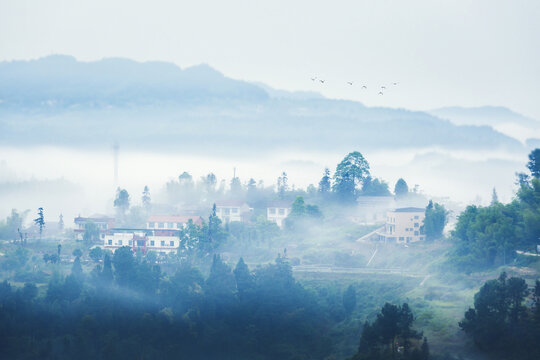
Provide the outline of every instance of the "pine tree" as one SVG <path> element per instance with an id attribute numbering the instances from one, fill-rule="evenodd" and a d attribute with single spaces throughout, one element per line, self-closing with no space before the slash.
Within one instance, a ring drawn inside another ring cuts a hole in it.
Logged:
<path id="1" fill-rule="evenodd" d="M 494 205 L 499 203 L 498 196 L 495 188 L 493 188 L 492 195 L 492 197 L 490 205 Z"/>
<path id="2" fill-rule="evenodd" d="M 112 284 L 113 278 L 112 263 L 108 254 L 106 254 L 104 258 L 104 262 L 103 269 L 101 273 L 101 279 L 104 285 L 108 285 Z"/>
<path id="3" fill-rule="evenodd" d="M 402 197 L 407 195 L 409 191 L 408 185 L 407 184 L 404 179 L 400 178 L 395 184 L 394 193 L 396 197 Z"/>
<path id="4" fill-rule="evenodd" d="M 321 195 L 325 196 L 330 192 L 331 184 L 330 172 L 328 168 L 325 168 L 323 177 L 321 179 L 319 183 L 318 191 Z"/>
<path id="5" fill-rule="evenodd" d="M 285 197 L 285 193 L 289 190 L 287 173 L 282 171 L 282 175 L 278 178 L 277 184 L 278 190 L 278 195 L 280 199 L 284 199 Z"/>
<path id="6" fill-rule="evenodd" d="M 42 237 L 43 228 L 45 227 L 44 214 L 43 209 L 44 208 L 40 207 L 38 209 L 38 216 L 35 220 L 34 218 L 34 223 L 39 227 L 40 241 Z"/>
<path id="7" fill-rule="evenodd" d="M 80 279 L 82 276 L 83 271 L 82 268 L 80 260 L 80 256 L 77 256 L 74 261 L 71 271 L 71 274 L 77 278 L 78 279 Z"/>
<path id="8" fill-rule="evenodd" d="M 253 282 L 253 278 L 249 270 L 248 266 L 244 262 L 243 258 L 240 258 L 233 272 L 235 277 L 237 290 L 240 298 L 242 298 L 245 296 L 246 292 L 250 290 L 254 284 Z"/>
<path id="9" fill-rule="evenodd" d="M 149 190 L 148 186 L 145 186 L 143 190 L 142 196 L 141 201 L 142 199 L 142 204 L 146 212 L 149 213 L 151 209 L 151 199 Z"/>

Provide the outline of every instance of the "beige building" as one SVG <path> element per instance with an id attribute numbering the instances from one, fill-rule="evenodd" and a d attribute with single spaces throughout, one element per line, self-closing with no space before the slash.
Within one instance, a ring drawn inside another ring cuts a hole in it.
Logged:
<path id="1" fill-rule="evenodd" d="M 291 202 L 282 201 L 280 202 L 274 202 L 269 204 L 267 208 L 267 220 L 274 222 L 281 228 L 283 227 L 283 222 L 291 212 Z"/>
<path id="2" fill-rule="evenodd" d="M 387 242 L 406 243 L 410 243 L 424 240 L 425 238 L 421 231 L 425 216 L 425 209 L 412 207 L 405 208 L 399 208 L 389 212 L 388 210 L 384 230 L 378 232 L 379 239 Z"/>

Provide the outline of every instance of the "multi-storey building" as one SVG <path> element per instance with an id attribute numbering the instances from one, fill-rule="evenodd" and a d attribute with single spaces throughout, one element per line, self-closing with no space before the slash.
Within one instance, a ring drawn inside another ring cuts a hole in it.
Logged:
<path id="1" fill-rule="evenodd" d="M 378 233 L 380 240 L 387 242 L 408 243 L 425 240 L 425 236 L 420 229 L 422 229 L 425 216 L 425 209 L 412 207 L 408 207 L 406 208 L 400 208 L 387 212 L 387 216 L 384 230 Z"/>
<path id="2" fill-rule="evenodd" d="M 221 221 L 225 223 L 234 222 L 248 222 L 253 212 L 253 208 L 252 208 L 246 203 L 242 201 L 228 200 L 230 201 L 222 201 L 216 202 L 216 214 Z"/>
<path id="3" fill-rule="evenodd" d="M 102 215 L 93 215 L 89 217 L 83 217 L 79 216 L 74 219 L 74 222 L 76 226 L 74 230 L 77 240 L 83 240 L 83 236 L 86 229 L 86 225 L 90 223 L 94 224 L 98 227 L 100 234 L 100 240 L 104 240 L 106 234 L 110 229 L 114 228 L 115 222 L 115 218 L 109 217 Z"/>
<path id="4" fill-rule="evenodd" d="M 283 223 L 285 219 L 290 214 L 291 210 L 291 202 L 282 201 L 278 202 L 273 202 L 267 205 L 267 220 L 274 222 L 280 227 L 283 227 Z"/>
<path id="5" fill-rule="evenodd" d="M 135 251 L 141 251 L 145 253 L 148 251 L 154 251 L 158 253 L 167 253 L 177 251 L 180 245 L 179 231 L 191 220 L 198 225 L 202 224 L 202 218 L 199 216 L 182 216 L 160 215 L 154 215 L 149 217 L 145 228 L 115 228 L 108 230 L 104 238 L 104 248 L 114 251 L 119 248 L 125 246 L 130 246 Z"/>

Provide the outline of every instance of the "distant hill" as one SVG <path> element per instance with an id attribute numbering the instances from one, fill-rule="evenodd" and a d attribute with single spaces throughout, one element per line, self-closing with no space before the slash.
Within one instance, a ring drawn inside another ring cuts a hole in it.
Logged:
<path id="1" fill-rule="evenodd" d="M 540 122 L 522 115 L 504 107 L 486 106 L 481 107 L 446 107 L 428 111 L 428 113 L 441 118 L 449 120 L 453 123 L 459 125 L 482 125 L 495 126 L 508 123 L 519 125 L 525 127 L 540 128 Z"/>
<path id="2" fill-rule="evenodd" d="M 386 108 L 369 108 L 357 102 L 328 99 L 316 93 L 274 90 L 268 86 L 230 79 L 205 64 L 181 70 L 174 64 L 159 62 L 142 63 L 124 59 L 108 59 L 92 62 L 80 62 L 71 57 L 57 55 L 31 61 L 0 62 L 0 143 L 13 145 L 42 144 L 100 147 L 119 140 L 124 147 L 177 149 L 194 152 L 233 152 L 237 154 L 253 154 L 263 151 L 283 151 L 316 149 L 322 151 L 349 151 L 353 149 L 390 149 L 436 147 L 468 149 L 488 149 L 499 148 L 523 150 L 521 143 L 486 126 L 459 126 L 428 113 Z"/>
<path id="3" fill-rule="evenodd" d="M 126 59 L 113 58 L 92 62 L 81 62 L 70 56 L 55 55 L 31 61 L 0 62 L 0 97 L 3 106 L 31 106 L 68 107 L 77 105 L 92 106 L 123 106 L 133 104 L 151 104 L 168 102 L 179 103 L 207 101 L 218 99 L 235 99 L 253 101 L 268 99 L 268 94 L 259 87 L 252 84 L 227 78 L 217 71 L 206 65 L 195 66 L 183 70 L 173 64 L 162 62 L 151 62 L 141 63 Z"/>

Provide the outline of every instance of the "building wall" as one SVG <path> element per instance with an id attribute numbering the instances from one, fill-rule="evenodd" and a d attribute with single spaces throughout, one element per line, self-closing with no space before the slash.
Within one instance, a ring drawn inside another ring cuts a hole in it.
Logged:
<path id="1" fill-rule="evenodd" d="M 180 239 L 176 236 L 163 236 L 153 235 L 145 236 L 145 233 L 141 232 L 116 232 L 111 234 L 106 234 L 103 244 L 104 248 L 112 250 L 113 252 L 117 249 L 123 246 L 129 246 L 135 249 L 142 248 L 146 251 L 151 251 L 167 253 L 177 251 L 180 245 Z"/>
<path id="2" fill-rule="evenodd" d="M 236 206 L 218 206 L 220 207 L 216 207 L 216 214 L 221 221 L 224 222 L 231 222 L 238 221 L 238 222 L 242 221 L 241 212 L 240 207 Z"/>
<path id="3" fill-rule="evenodd" d="M 291 210 L 291 208 L 278 207 L 268 207 L 267 210 L 267 220 L 275 222 L 279 227 L 283 227 L 283 222 L 286 217 L 290 214 Z"/>
<path id="4" fill-rule="evenodd" d="M 407 243 L 425 240 L 425 236 L 421 234 L 420 229 L 423 225 L 425 214 L 424 212 L 404 212 L 388 211 L 384 232 L 383 237 L 384 235 L 386 241 L 395 241 L 399 243 Z"/>

